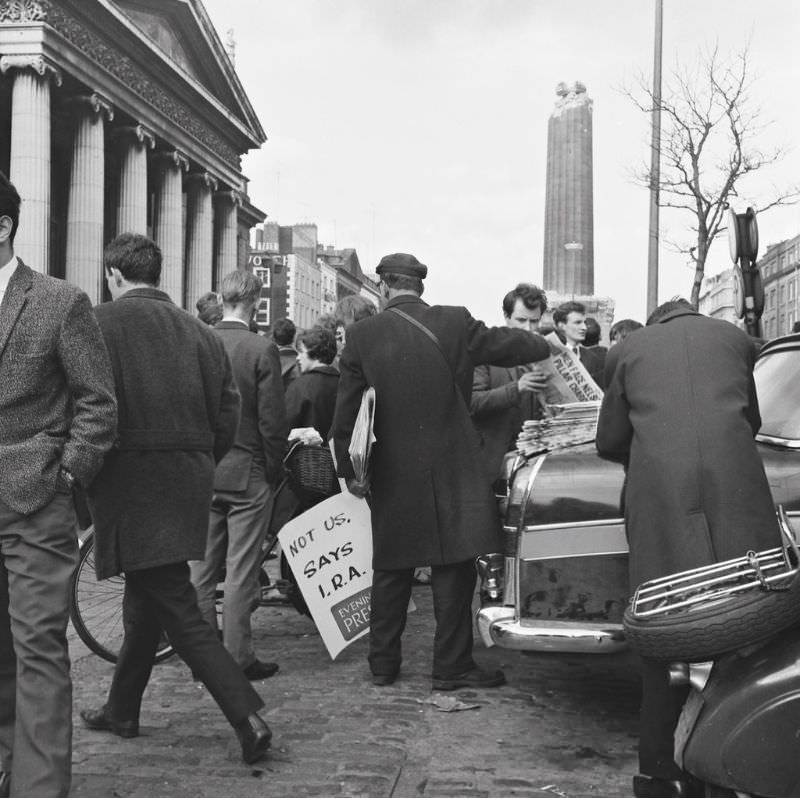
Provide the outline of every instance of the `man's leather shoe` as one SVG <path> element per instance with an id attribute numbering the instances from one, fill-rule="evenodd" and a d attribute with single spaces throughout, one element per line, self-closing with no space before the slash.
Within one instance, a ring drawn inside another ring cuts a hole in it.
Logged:
<path id="1" fill-rule="evenodd" d="M 279 664 L 270 662 L 263 662 L 256 659 L 250 665 L 243 669 L 243 673 L 248 680 L 255 681 L 268 678 L 276 674 L 279 669 Z"/>
<path id="2" fill-rule="evenodd" d="M 252 764 L 263 758 L 271 743 L 272 734 L 268 726 L 258 714 L 254 713 L 234 727 L 241 745 L 242 757 L 245 763 Z"/>
<path id="3" fill-rule="evenodd" d="M 669 780 L 639 775 L 633 777 L 633 788 L 635 798 L 702 798 L 702 793 L 698 783 L 694 780 Z"/>
<path id="4" fill-rule="evenodd" d="M 139 724 L 138 720 L 128 720 L 122 721 L 111 718 L 107 711 L 107 708 L 104 706 L 95 710 L 80 710 L 80 716 L 87 728 L 97 731 L 109 731 L 118 736 L 124 738 L 134 738 L 139 736 Z"/>
<path id="5" fill-rule="evenodd" d="M 0 798 L 9 798 L 10 792 L 10 782 L 11 776 L 10 772 L 4 771 L 0 771 Z"/>
<path id="6" fill-rule="evenodd" d="M 396 680 L 399 674 L 397 671 L 390 673 L 372 673 L 372 684 L 378 686 L 388 686 L 393 684 Z"/>
<path id="7" fill-rule="evenodd" d="M 447 691 L 464 688 L 484 688 L 500 686 L 506 681 L 503 671 L 499 669 L 485 669 L 476 667 L 466 672 L 452 677 L 433 677 L 433 690 Z"/>

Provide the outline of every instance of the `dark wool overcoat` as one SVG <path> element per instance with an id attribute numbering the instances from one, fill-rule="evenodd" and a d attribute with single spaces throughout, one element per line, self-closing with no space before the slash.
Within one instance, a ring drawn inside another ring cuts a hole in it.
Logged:
<path id="1" fill-rule="evenodd" d="M 109 360 L 89 299 L 85 293 L 61 280 L 40 274 L 18 261 L 0 306 L 0 500 L 17 512 L 26 515 L 35 512 L 53 499 L 60 465 L 69 470 L 83 488 L 91 482 L 115 436 L 116 408 Z"/>
<path id="2" fill-rule="evenodd" d="M 779 533 L 767 479 L 753 437 L 761 425 L 752 371 L 756 351 L 747 335 L 732 324 L 680 309 L 631 336 L 609 351 L 606 370 L 607 384 L 600 414 L 596 442 L 599 454 L 628 463 L 625 514 L 630 553 L 630 577 L 632 590 L 646 580 L 744 555 L 749 549 L 762 550 L 779 545 Z"/>
<path id="3" fill-rule="evenodd" d="M 155 288 L 134 288 L 112 302 L 97 306 L 95 310 L 111 359 L 119 410 L 118 441 L 89 490 L 89 502 L 95 526 L 96 572 L 99 580 L 123 572 L 204 558 L 215 466 L 234 442 L 239 416 L 239 395 L 232 376 L 230 363 L 218 333 L 172 303 L 168 295 Z"/>
<path id="4" fill-rule="evenodd" d="M 549 356 L 549 346 L 541 336 L 507 328 L 488 328 L 462 307 L 430 306 L 413 295 L 400 295 L 389 302 L 385 311 L 349 326 L 340 364 L 340 378 L 333 432 L 340 477 L 354 476 L 347 449 L 364 388 L 375 388 L 375 442 L 370 465 L 374 568 L 384 570 L 457 563 L 499 548 L 499 517 L 492 489 L 484 473 L 478 438 L 468 412 L 474 366 L 484 363 L 509 366 L 541 360 Z M 439 339 L 445 356 L 423 332 L 387 309 L 396 306 L 428 327 Z"/>
<path id="5" fill-rule="evenodd" d="M 339 371 L 331 365 L 321 365 L 299 375 L 289 386 L 286 391 L 286 401 L 287 415 L 290 429 L 308 427 L 314 427 L 326 441 L 328 439 L 335 408 L 339 378 Z"/>

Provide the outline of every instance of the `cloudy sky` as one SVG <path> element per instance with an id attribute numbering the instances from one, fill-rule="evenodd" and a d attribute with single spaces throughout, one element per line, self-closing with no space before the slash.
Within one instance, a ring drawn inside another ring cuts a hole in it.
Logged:
<path id="1" fill-rule="evenodd" d="M 594 187 L 595 293 L 614 297 L 618 317 L 645 317 L 649 193 L 633 183 L 631 172 L 649 159 L 649 121 L 620 90 L 653 69 L 654 0 L 203 0 L 223 40 L 234 29 L 237 71 L 269 139 L 243 161 L 254 203 L 278 223 L 317 222 L 321 242 L 357 249 L 364 271 L 372 271 L 382 255 L 396 251 L 412 252 L 430 267 L 425 299 L 438 303 L 463 304 L 490 324 L 501 322 L 500 297 L 520 280 L 542 281 L 547 121 L 555 105 L 557 83 L 582 81 L 594 103 Z M 749 46 L 756 99 L 770 125 L 762 142 L 790 148 L 780 167 L 742 191 L 735 208 L 764 204 L 770 184 L 800 183 L 800 102 L 799 10 L 790 0 L 664 0 L 664 74 L 696 60 L 699 50 L 717 45 L 724 54 Z M 689 293 L 692 274 L 684 257 L 662 247 L 659 299 Z M 800 233 L 800 206 L 768 212 L 759 218 L 762 246 Z M 662 212 L 662 234 L 685 240 L 690 218 Z M 708 269 L 711 274 L 730 265 L 724 238 L 712 248 Z"/>

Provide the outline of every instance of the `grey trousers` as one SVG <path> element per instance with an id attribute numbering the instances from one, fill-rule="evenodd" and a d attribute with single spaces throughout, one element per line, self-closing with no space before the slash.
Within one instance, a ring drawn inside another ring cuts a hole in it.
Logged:
<path id="1" fill-rule="evenodd" d="M 239 492 L 216 492 L 212 501 L 205 560 L 190 563 L 191 579 L 197 592 L 198 602 L 202 615 L 213 628 L 218 629 L 215 602 L 216 589 L 223 564 L 226 571 L 222 620 L 224 645 L 242 669 L 251 665 L 256 659 L 253 643 L 250 617 L 259 597 L 259 574 L 261 551 L 267 530 L 269 504 L 274 492 L 265 480 L 263 470 L 254 467 L 246 490 Z"/>
<path id="2" fill-rule="evenodd" d="M 66 634 L 69 611 L 69 592 L 78 557 L 76 521 L 71 495 L 58 492 L 49 504 L 31 515 L 22 516 L 0 501 L 0 769 L 11 772 L 11 798 L 66 798 L 71 788 L 72 688 Z"/>

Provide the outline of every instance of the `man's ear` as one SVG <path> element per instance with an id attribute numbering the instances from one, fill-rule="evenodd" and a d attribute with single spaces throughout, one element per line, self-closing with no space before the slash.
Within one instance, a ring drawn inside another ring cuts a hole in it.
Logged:
<path id="1" fill-rule="evenodd" d="M 10 243 L 10 237 L 13 225 L 11 218 L 7 215 L 2 215 L 0 218 L 0 243 Z"/>
<path id="2" fill-rule="evenodd" d="M 115 285 L 119 288 L 122 284 L 123 278 L 120 271 L 115 267 L 110 267 L 111 276 L 113 277 Z"/>

